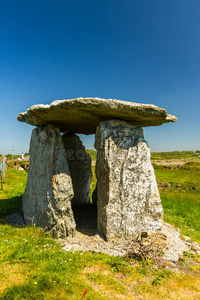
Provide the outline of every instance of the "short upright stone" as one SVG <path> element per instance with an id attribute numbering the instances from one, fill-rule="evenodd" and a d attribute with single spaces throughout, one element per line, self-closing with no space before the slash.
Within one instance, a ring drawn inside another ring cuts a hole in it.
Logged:
<path id="1" fill-rule="evenodd" d="M 89 203 L 90 193 L 90 188 L 92 176 L 91 163 L 91 159 L 89 154 L 85 151 L 85 147 L 83 146 L 81 141 L 79 137 L 75 134 L 71 133 L 67 134 L 62 135 L 63 142 L 66 152 L 67 159 L 71 175 L 74 192 L 74 197 L 72 200 L 72 205 L 86 204 Z"/>
<path id="2" fill-rule="evenodd" d="M 98 230 L 103 233 L 108 241 L 117 238 L 126 238 L 144 232 L 153 232 L 161 228 L 163 215 L 163 211 L 155 177 L 153 168 L 150 159 L 150 150 L 144 138 L 142 128 L 134 125 L 130 125 L 124 121 L 114 120 L 109 120 L 101 123 L 97 128 L 95 139 L 95 147 L 97 150 L 97 160 L 96 164 L 98 208 Z"/>
<path id="3" fill-rule="evenodd" d="M 67 236 L 74 236 L 76 227 L 71 206 L 71 200 L 74 195 L 70 173 L 60 132 L 54 125 L 47 125 L 47 126 L 33 129 L 30 145 L 30 165 L 29 169 L 26 189 L 23 198 L 23 211 L 26 224 L 30 224 L 32 223 L 43 228 L 57 238 L 64 238 Z"/>

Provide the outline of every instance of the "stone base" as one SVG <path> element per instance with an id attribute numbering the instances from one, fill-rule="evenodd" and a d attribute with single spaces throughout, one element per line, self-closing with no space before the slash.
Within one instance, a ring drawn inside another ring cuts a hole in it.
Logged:
<path id="1" fill-rule="evenodd" d="M 175 263 L 183 259 L 184 253 L 190 253 L 196 255 L 200 255 L 200 245 L 193 241 L 189 238 L 185 236 L 181 236 L 178 231 L 168 224 L 162 223 L 161 229 L 156 232 L 144 233 L 134 242 L 131 238 L 127 239 L 122 239 L 114 240 L 107 242 L 94 230 L 91 236 L 84 232 L 77 232 L 76 236 L 72 238 L 70 236 L 66 239 L 61 241 L 63 245 L 63 250 L 68 251 L 77 251 L 86 252 L 88 251 L 98 253 L 104 253 L 110 255 L 123 257 L 127 256 L 134 257 L 142 257 L 146 254 L 146 258 L 154 259 L 163 260 L 170 262 Z"/>

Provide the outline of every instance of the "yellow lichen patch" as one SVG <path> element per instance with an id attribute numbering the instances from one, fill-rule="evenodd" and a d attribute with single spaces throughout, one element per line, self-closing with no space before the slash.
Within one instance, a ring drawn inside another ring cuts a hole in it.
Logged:
<path id="1" fill-rule="evenodd" d="M 9 288 L 14 285 L 16 285 L 23 284 L 26 280 L 28 278 L 27 269 L 27 265 L 19 262 L 20 263 L 4 263 L 0 265 L 0 276 L 1 280 L 0 289 L 0 295 L 8 288 Z"/>

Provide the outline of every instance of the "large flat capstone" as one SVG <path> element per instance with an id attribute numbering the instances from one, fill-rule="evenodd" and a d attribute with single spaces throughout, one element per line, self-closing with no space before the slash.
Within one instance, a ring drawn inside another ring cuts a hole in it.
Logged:
<path id="1" fill-rule="evenodd" d="M 175 116 L 167 114 L 166 110 L 151 104 L 142 104 L 111 99 L 91 98 L 74 98 L 76 99 L 57 100 L 48 105 L 35 105 L 31 107 L 25 112 L 19 114 L 17 119 L 22 122 L 25 122 L 34 126 L 43 126 L 52 123 L 56 125 L 60 130 L 62 132 L 69 132 L 87 134 L 93 134 L 96 132 L 96 128 L 100 122 L 112 119 L 116 119 L 125 121 L 130 124 L 142 127 L 162 125 L 164 123 L 175 122 L 178 120 Z"/>

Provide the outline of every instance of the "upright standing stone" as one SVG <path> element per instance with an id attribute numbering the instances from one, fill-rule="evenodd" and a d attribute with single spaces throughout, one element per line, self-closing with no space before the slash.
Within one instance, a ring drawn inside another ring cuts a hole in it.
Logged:
<path id="1" fill-rule="evenodd" d="M 150 151 L 146 142 L 143 136 L 143 131 L 141 127 L 129 124 L 123 121 L 115 120 L 109 120 L 101 123 L 97 128 L 95 140 L 95 147 L 97 151 L 96 173 L 97 177 L 98 217 L 98 229 L 105 234 L 106 240 L 129 237 L 141 232 L 153 232 L 160 228 L 163 215 L 163 211 L 155 177 L 153 168 L 150 159 Z"/>
<path id="2" fill-rule="evenodd" d="M 90 191 L 90 187 L 92 176 L 91 164 L 91 160 L 90 155 L 86 153 L 85 148 L 82 144 L 81 140 L 77 135 L 73 134 L 69 134 L 65 133 L 62 137 L 65 149 L 71 176 L 74 192 L 74 197 L 72 200 L 73 205 L 81 204 L 85 204 L 89 203 Z"/>
<path id="3" fill-rule="evenodd" d="M 56 237 L 64 238 L 69 235 L 72 236 L 75 234 L 75 223 L 71 206 L 71 201 L 74 195 L 70 173 L 60 132 L 54 125 L 47 125 L 47 126 L 34 129 L 32 133 L 30 148 L 30 164 L 26 189 L 23 198 L 23 210 L 25 221 L 28 224 L 34 223 L 36 225 L 41 227 L 52 234 Z"/>

